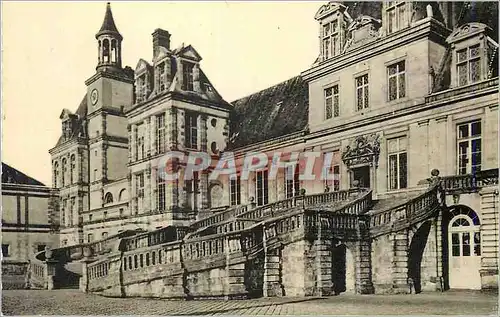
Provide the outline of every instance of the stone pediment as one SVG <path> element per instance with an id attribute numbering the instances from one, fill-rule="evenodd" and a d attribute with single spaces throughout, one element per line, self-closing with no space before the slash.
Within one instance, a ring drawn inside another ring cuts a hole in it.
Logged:
<path id="1" fill-rule="evenodd" d="M 343 152 L 342 157 L 342 161 L 349 167 L 360 165 L 364 165 L 377 166 L 380 150 L 380 143 L 378 134 L 370 134 L 372 135 L 358 136 L 351 140 L 350 144 L 346 146 Z"/>
<path id="2" fill-rule="evenodd" d="M 492 30 L 488 26 L 482 23 L 472 22 L 473 23 L 468 23 L 461 26 L 454 30 L 450 36 L 446 39 L 447 43 L 454 43 L 459 42 L 468 38 Z"/>
<path id="3" fill-rule="evenodd" d="M 334 1 L 330 1 L 329 3 L 322 6 L 320 8 L 317 12 L 315 16 L 315 20 L 319 20 L 328 15 L 338 10 L 345 11 L 346 7 L 340 3 Z"/>
<path id="4" fill-rule="evenodd" d="M 183 48 L 179 50 L 178 55 L 178 56 L 192 60 L 198 62 L 202 60 L 202 58 L 196 50 L 190 45 L 188 46 Z"/>
<path id="5" fill-rule="evenodd" d="M 141 73 L 146 70 L 150 67 L 151 67 L 149 63 L 143 59 L 139 59 L 139 60 L 135 69 L 135 72 L 136 74 Z"/>
<path id="6" fill-rule="evenodd" d="M 380 38 L 379 30 L 381 26 L 381 21 L 373 18 L 369 16 L 360 16 L 352 22 L 348 28 L 347 33 L 347 37 L 348 41 L 346 45 L 346 51 L 376 40 Z"/>

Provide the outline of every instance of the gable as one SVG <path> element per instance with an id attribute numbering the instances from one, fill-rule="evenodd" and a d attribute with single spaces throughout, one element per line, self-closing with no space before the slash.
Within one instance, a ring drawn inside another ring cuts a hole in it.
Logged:
<path id="1" fill-rule="evenodd" d="M 148 62 L 141 58 L 142 59 L 139 59 L 138 63 L 135 69 L 135 73 L 140 73 L 149 68 L 150 66 L 150 64 Z"/>
<path id="2" fill-rule="evenodd" d="M 446 40 L 449 43 L 455 43 L 488 31 L 490 28 L 486 25 L 482 23 L 474 22 L 472 23 L 468 23 L 461 26 L 456 29 Z"/>
<path id="3" fill-rule="evenodd" d="M 190 45 L 189 46 L 182 48 L 179 52 L 179 56 L 189 59 L 194 60 L 198 62 L 202 60 L 202 58 L 196 50 Z"/>

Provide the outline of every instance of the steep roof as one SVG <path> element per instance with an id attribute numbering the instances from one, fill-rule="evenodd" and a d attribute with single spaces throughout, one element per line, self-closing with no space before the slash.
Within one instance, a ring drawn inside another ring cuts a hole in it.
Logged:
<path id="1" fill-rule="evenodd" d="M 115 24 L 112 12 L 110 3 L 108 1 L 106 8 L 105 16 L 101 27 L 99 31 L 96 35 L 96 37 L 97 37 L 102 34 L 112 33 L 112 34 L 116 35 L 121 38 L 121 36 Z"/>
<path id="2" fill-rule="evenodd" d="M 84 131 L 83 121 L 85 120 L 87 113 L 87 94 L 85 94 L 82 99 L 75 113 L 78 117 L 76 121 L 75 125 L 73 128 L 72 134 L 69 139 L 65 140 L 62 134 L 62 132 L 56 144 L 56 147 L 65 142 L 74 138 L 78 137 L 81 133 L 86 134 L 86 131 Z"/>
<path id="3" fill-rule="evenodd" d="M 12 167 L 7 164 L 2 162 L 2 183 L 30 185 L 45 186 L 44 184 L 37 180 L 27 175 Z"/>
<path id="4" fill-rule="evenodd" d="M 233 102 L 234 110 L 231 115 L 230 136 L 229 148 L 236 148 L 303 130 L 307 127 L 308 113 L 308 85 L 299 75 L 286 81 Z"/>

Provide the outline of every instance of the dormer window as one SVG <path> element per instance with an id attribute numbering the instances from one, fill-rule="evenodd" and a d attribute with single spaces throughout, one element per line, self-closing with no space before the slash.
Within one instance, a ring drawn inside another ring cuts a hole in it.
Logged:
<path id="1" fill-rule="evenodd" d="M 481 80 L 481 63 L 480 48 L 478 44 L 457 51 L 456 57 L 457 59 L 457 63 L 458 85 L 461 86 L 473 83 Z"/>
<path id="2" fill-rule="evenodd" d="M 409 5 L 404 1 L 388 1 L 385 5 L 385 17 L 387 27 L 386 28 L 387 34 L 390 34 L 400 30 L 408 26 L 409 26 L 409 16 L 408 18 L 409 11 L 407 7 Z"/>
<path id="3" fill-rule="evenodd" d="M 146 74 L 143 74 L 137 78 L 137 93 L 138 91 L 136 98 L 137 104 L 146 100 L 146 92 L 147 88 L 146 83 Z"/>
<path id="4" fill-rule="evenodd" d="M 164 92 L 162 91 L 166 90 L 166 81 L 165 66 L 165 62 L 161 62 L 163 63 L 159 64 L 157 69 L 158 73 L 158 91 L 160 92 Z"/>
<path id="5" fill-rule="evenodd" d="M 183 72 L 183 82 L 182 89 L 186 91 L 193 91 L 193 70 L 194 66 L 193 64 L 188 62 L 184 62 L 182 66 Z"/>
<path id="6" fill-rule="evenodd" d="M 323 59 L 325 60 L 338 54 L 339 39 L 338 24 L 338 20 L 336 19 L 326 23 L 322 25 L 322 41 Z"/>

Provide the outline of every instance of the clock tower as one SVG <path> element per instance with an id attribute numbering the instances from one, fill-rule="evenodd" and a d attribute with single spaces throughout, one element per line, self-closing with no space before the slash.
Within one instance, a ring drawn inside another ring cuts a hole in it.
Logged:
<path id="1" fill-rule="evenodd" d="M 116 27 L 110 3 L 107 3 L 104 19 L 101 27 L 96 35 L 98 51 L 96 73 L 84 83 L 87 85 L 87 127 L 89 142 L 89 171 L 90 195 L 89 199 L 90 209 L 99 208 L 103 206 L 104 193 L 103 186 L 112 181 L 127 177 L 128 143 L 127 119 L 123 110 L 133 104 L 133 94 L 134 72 L 130 67 L 122 68 L 121 54 L 123 38 Z"/>

